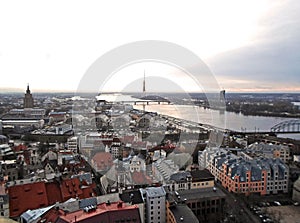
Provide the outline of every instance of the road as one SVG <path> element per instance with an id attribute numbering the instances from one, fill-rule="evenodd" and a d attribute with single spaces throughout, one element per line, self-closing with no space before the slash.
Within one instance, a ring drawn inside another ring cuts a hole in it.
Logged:
<path id="1" fill-rule="evenodd" d="M 236 217 L 234 218 L 233 216 L 230 221 L 231 222 L 252 223 L 261 223 L 260 219 L 250 211 L 246 204 L 242 198 L 234 194 L 229 192 L 220 185 L 221 184 L 215 183 L 219 189 L 221 189 L 227 196 L 226 200 L 227 204 L 227 210 L 225 210 L 229 215 L 231 214 Z"/>

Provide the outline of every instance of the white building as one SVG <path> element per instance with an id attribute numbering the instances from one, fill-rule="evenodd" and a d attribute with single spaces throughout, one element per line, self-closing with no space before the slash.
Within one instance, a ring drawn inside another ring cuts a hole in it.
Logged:
<path id="1" fill-rule="evenodd" d="M 163 187 L 151 187 L 144 189 L 140 189 L 143 191 L 141 191 L 144 196 L 146 208 L 146 217 L 147 223 L 165 223 L 166 221 L 166 193 Z"/>
<path id="2" fill-rule="evenodd" d="M 213 147 L 207 147 L 205 150 L 201 151 L 198 152 L 198 164 L 200 169 L 203 169 L 208 168 L 210 163 L 217 154 L 222 153 L 226 153 L 226 150 L 222 149 L 223 148 Z"/>
<path id="3" fill-rule="evenodd" d="M 136 172 L 134 171 L 138 172 L 145 171 L 146 167 L 145 162 L 145 160 L 138 157 L 139 156 L 135 156 L 130 160 L 129 164 L 130 170 L 130 172 Z"/>
<path id="4" fill-rule="evenodd" d="M 77 152 L 78 146 L 78 137 L 74 136 L 75 137 L 71 137 L 67 139 L 67 143 L 68 149 L 72 151 L 73 152 Z"/>
<path id="5" fill-rule="evenodd" d="M 115 159 L 119 158 L 120 154 L 121 141 L 114 138 L 111 145 L 110 152 L 112 155 L 113 159 Z"/>

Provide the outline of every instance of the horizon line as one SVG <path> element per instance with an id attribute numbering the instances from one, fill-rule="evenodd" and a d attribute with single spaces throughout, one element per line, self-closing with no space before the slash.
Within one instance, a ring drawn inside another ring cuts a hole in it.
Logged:
<path id="1" fill-rule="evenodd" d="M 117 91 L 107 91 L 101 92 L 87 91 L 77 92 L 79 91 L 65 90 L 52 90 L 48 89 L 46 90 L 42 90 L 38 89 L 40 90 L 34 91 L 31 93 L 34 94 L 47 93 L 51 94 L 58 93 L 80 94 L 123 94 L 121 93 L 130 94 L 136 94 L 141 93 L 142 95 L 142 92 L 124 91 L 123 92 Z M 225 88 L 226 94 L 300 94 L 300 92 L 296 91 L 234 91 L 226 90 Z M 190 93 L 200 93 L 204 94 L 209 93 L 216 93 L 219 91 L 202 92 L 194 91 L 184 92 L 174 91 L 176 92 L 169 91 L 171 92 L 163 91 L 151 91 L 146 93 L 150 94 L 161 93 L 165 94 L 172 93 L 170 94 Z M 0 88 L 0 94 L 18 94 L 25 93 L 25 91 L 20 89 L 10 90 L 4 90 Z"/>

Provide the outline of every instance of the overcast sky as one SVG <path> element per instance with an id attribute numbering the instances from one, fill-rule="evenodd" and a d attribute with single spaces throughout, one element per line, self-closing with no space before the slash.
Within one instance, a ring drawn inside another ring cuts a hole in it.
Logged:
<path id="1" fill-rule="evenodd" d="M 162 40 L 178 44 L 196 53 L 212 70 L 220 86 L 230 92 L 300 92 L 300 48 L 299 44 L 300 34 L 300 5 L 297 0 L 285 1 L 281 0 L 215 1 L 122 1 L 42 1 L 0 1 L 0 70 L 1 78 L 0 87 L 1 91 L 14 90 L 18 89 L 24 91 L 28 82 L 33 91 L 75 91 L 83 75 L 93 62 L 103 54 L 121 45 L 140 40 Z M 167 69 L 165 65 L 160 68 L 156 65 L 148 64 L 144 66 L 138 65 L 121 71 L 127 75 L 133 75 L 130 82 L 125 85 L 135 85 L 134 80 L 142 80 L 144 68 L 148 74 L 154 73 L 179 73 L 173 68 Z M 190 81 L 185 82 L 182 75 L 182 87 L 191 86 Z M 117 86 L 110 86 L 109 90 L 118 90 Z"/>

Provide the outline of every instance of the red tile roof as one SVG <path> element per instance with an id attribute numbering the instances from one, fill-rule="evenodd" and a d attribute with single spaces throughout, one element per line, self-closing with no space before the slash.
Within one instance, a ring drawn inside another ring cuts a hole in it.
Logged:
<path id="1" fill-rule="evenodd" d="M 57 210 L 54 208 L 51 209 L 43 216 L 41 220 L 37 221 L 40 222 L 56 222 L 59 216 L 63 211 L 61 210 Z"/>
<path id="2" fill-rule="evenodd" d="M 24 145 L 24 144 L 20 144 L 17 146 L 15 146 L 11 149 L 15 152 L 18 152 L 27 150 L 28 149 L 27 146 Z"/>
<path id="3" fill-rule="evenodd" d="M 153 152 L 157 150 L 163 150 L 168 153 L 170 152 L 174 152 L 173 151 L 176 147 L 175 145 L 171 144 L 167 144 L 165 145 L 161 145 L 154 147 L 149 150 L 149 152 Z"/>
<path id="4" fill-rule="evenodd" d="M 62 199 L 60 187 L 59 182 L 55 181 L 54 182 L 50 182 L 46 184 L 46 191 L 48 192 L 47 194 L 49 205 L 55 204 L 56 202 L 60 202 L 64 199 Z"/>
<path id="5" fill-rule="evenodd" d="M 10 217 L 16 217 L 20 215 L 24 212 L 29 209 L 35 209 L 48 206 L 56 203 L 57 202 L 63 202 L 69 199 L 78 197 L 81 199 L 88 198 L 94 195 L 94 190 L 96 187 L 95 183 L 89 185 L 80 182 L 79 178 L 66 179 L 68 180 L 49 182 L 45 183 L 44 181 L 31 183 L 27 184 L 15 185 L 8 188 L 9 198 Z"/>
<path id="6" fill-rule="evenodd" d="M 80 180 L 77 178 L 72 178 L 74 179 L 69 179 L 65 180 L 60 184 L 61 194 L 62 196 L 62 200 L 65 201 L 71 198 L 74 198 L 78 196 L 79 198 L 83 198 L 82 193 L 83 195 L 83 193 L 80 187 Z"/>
<path id="7" fill-rule="evenodd" d="M 45 184 L 44 182 L 34 182 L 36 183 L 17 185 L 8 188 L 9 197 L 9 201 L 10 217 L 16 217 L 20 215 L 24 212 L 29 209 L 35 209 L 48 206 L 48 201 Z"/>
<path id="8" fill-rule="evenodd" d="M 82 210 L 70 213 L 65 213 L 60 215 L 58 221 L 57 219 L 57 223 L 75 222 L 75 221 L 79 223 L 88 223 L 111 222 L 115 222 L 119 221 L 120 223 L 123 219 L 124 222 L 133 223 L 133 222 L 137 223 L 141 222 L 138 208 L 136 205 L 126 206 L 121 202 L 115 202 L 108 205 L 108 204 L 104 203 L 97 205 L 97 209 L 89 212 L 86 212 Z"/>

